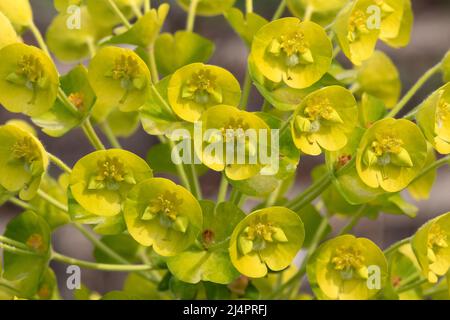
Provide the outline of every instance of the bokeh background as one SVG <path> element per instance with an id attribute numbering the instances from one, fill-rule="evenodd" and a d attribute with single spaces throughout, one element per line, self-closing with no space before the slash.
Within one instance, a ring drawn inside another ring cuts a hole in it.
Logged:
<path id="1" fill-rule="evenodd" d="M 436 64 L 450 48 L 450 0 L 412 0 L 415 17 L 415 21 L 411 43 L 406 49 L 394 50 L 380 44 L 380 48 L 388 54 L 399 68 L 405 91 L 429 68 Z M 411 219 L 407 217 L 382 215 L 375 221 L 365 219 L 353 230 L 357 234 L 370 238 L 383 248 L 396 241 L 412 234 L 425 221 L 436 215 L 441 214 L 450 210 L 450 171 L 447 166 L 440 171 L 430 199 L 417 204 L 420 209 L 417 218 Z M 239 79 L 243 80 L 246 65 L 247 49 L 231 29 L 223 17 L 205 18 L 198 17 L 196 22 L 195 31 L 216 42 L 216 51 L 210 63 L 227 68 Z M 57 155 L 67 163 L 72 166 L 79 158 L 93 150 L 79 129 L 74 131 L 57 140 L 40 133 L 40 137 L 49 151 Z M 54 235 L 53 244 L 57 251 L 82 259 L 92 259 L 92 245 L 71 227 L 62 227 Z M 120 289 L 125 275 L 120 274 L 83 270 L 82 281 L 90 288 L 101 293 Z M 140 129 L 131 138 L 120 141 L 125 148 L 145 158 L 148 149 L 158 141 Z M 37 25 L 44 33 L 52 18 L 56 13 L 51 0 L 31 0 Z M 304 156 L 301 160 L 297 181 L 293 194 L 300 192 L 310 181 L 310 170 L 324 159 Z M 173 1 L 159 1 L 153 0 L 152 4 L 170 2 L 172 6 L 169 17 L 163 31 L 173 32 L 185 27 L 186 15 Z M 254 0 L 254 11 L 266 17 L 271 18 L 280 0 Z M 219 185 L 219 175 L 211 173 L 201 177 L 201 183 L 206 197 L 213 197 Z M 430 93 L 440 85 L 440 79 L 437 75 L 421 90 L 409 104 L 408 109 L 418 104 Z M 66 266 L 56 263 L 52 265 L 58 276 L 61 294 L 65 299 L 70 299 L 74 296 L 65 286 Z M 13 205 L 5 204 L 0 209 L 0 232 L 3 232 L 6 223 L 19 212 Z M 252 91 L 249 108 L 255 110 L 261 106 L 262 101 L 256 90 Z M 11 114 L 0 108 L 0 123 L 20 116 Z M 57 63 L 61 73 L 65 73 L 71 66 Z M 23 39 L 28 43 L 34 43 L 33 37 L 26 33 Z M 337 228 L 346 222 L 335 218 L 332 222 Z M 243 9 L 244 1 L 238 0 L 237 5 Z M 345 58 L 339 57 L 345 63 Z"/>

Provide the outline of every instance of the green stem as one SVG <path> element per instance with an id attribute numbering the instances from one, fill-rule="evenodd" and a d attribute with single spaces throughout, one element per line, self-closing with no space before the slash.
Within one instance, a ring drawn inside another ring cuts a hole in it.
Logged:
<path id="1" fill-rule="evenodd" d="M 163 98 L 153 83 L 150 87 L 150 88 L 152 92 L 158 99 L 161 103 L 167 113 L 171 115 L 174 115 L 174 113 L 172 109 L 165 99 Z"/>
<path id="2" fill-rule="evenodd" d="M 387 118 L 391 117 L 395 117 L 402 109 L 412 98 L 423 85 L 435 74 L 441 70 L 441 63 L 439 63 L 433 67 L 426 72 L 405 95 L 394 108 L 390 111 L 386 117 Z"/>
<path id="3" fill-rule="evenodd" d="M 175 158 L 176 164 L 175 164 L 177 172 L 182 184 L 191 192 L 193 190 L 191 186 L 183 164 L 178 152 L 173 153 L 175 154 L 176 160 Z M 173 141 L 169 139 L 169 144 L 172 151 L 176 148 L 174 143 Z"/>
<path id="4" fill-rule="evenodd" d="M 156 61 L 155 54 L 154 45 L 151 45 L 149 49 L 149 59 L 151 72 L 152 82 L 155 84 L 159 82 L 159 74 Z"/>
<path id="5" fill-rule="evenodd" d="M 23 243 L 9 238 L 4 236 L 0 235 L 0 242 L 2 242 L 5 244 L 16 247 L 16 248 L 21 249 L 28 251 L 29 251 L 29 248 Z"/>
<path id="6" fill-rule="evenodd" d="M 79 111 L 73 104 L 69 99 L 66 94 L 60 86 L 58 89 L 58 99 L 62 102 L 66 109 L 74 115 L 78 116 L 80 115 Z"/>
<path id="7" fill-rule="evenodd" d="M 221 178 L 218 194 L 217 199 L 217 203 L 220 203 L 225 201 L 227 193 L 228 185 L 228 181 L 224 173 L 222 173 Z"/>
<path id="8" fill-rule="evenodd" d="M 38 189 L 37 194 L 37 195 L 50 204 L 59 209 L 65 212 L 68 212 L 68 208 L 67 205 L 64 204 L 59 201 L 41 189 Z"/>
<path id="9" fill-rule="evenodd" d="M 32 20 L 29 26 L 28 26 L 33 35 L 38 43 L 39 47 L 50 57 L 51 57 L 51 55 L 47 46 L 45 42 L 41 33 L 33 21 Z"/>
<path id="10" fill-rule="evenodd" d="M 357 225 L 360 220 L 364 215 L 366 208 L 367 210 L 367 205 L 362 205 L 358 210 L 353 216 L 350 220 L 348 224 L 343 227 L 338 234 L 338 236 L 343 235 L 348 233 Z"/>
<path id="11" fill-rule="evenodd" d="M 50 153 L 47 152 L 49 159 L 62 170 L 65 172 L 70 174 L 72 171 L 73 170 L 60 159 L 54 155 Z"/>
<path id="12" fill-rule="evenodd" d="M 21 208 L 25 210 L 29 210 L 34 211 L 37 209 L 35 207 L 26 202 L 14 197 L 13 197 L 9 199 L 8 200 L 8 201 Z"/>
<path id="13" fill-rule="evenodd" d="M 314 8 L 310 5 L 309 4 L 306 8 L 304 16 L 303 21 L 310 21 L 314 12 Z"/>
<path id="14" fill-rule="evenodd" d="M 418 180 L 427 174 L 431 171 L 445 165 L 450 165 L 450 155 L 448 155 L 436 161 L 427 167 L 423 169 L 419 175 L 417 175 L 411 183 L 412 183 Z"/>
<path id="15" fill-rule="evenodd" d="M 393 253 L 394 252 L 402 246 L 406 244 L 410 243 L 411 239 L 411 237 L 409 237 L 395 243 L 389 247 L 385 250 L 384 251 L 384 255 L 386 255 L 386 256 Z"/>
<path id="16" fill-rule="evenodd" d="M 151 0 L 144 0 L 144 12 L 147 13 L 151 10 Z"/>
<path id="17" fill-rule="evenodd" d="M 133 12 L 136 16 L 138 18 L 142 17 L 142 13 L 139 6 L 138 7 L 134 1 L 133 1 L 129 4 L 131 4 L 131 8 Z"/>
<path id="18" fill-rule="evenodd" d="M 0 249 L 2 249 L 5 251 L 10 252 L 15 254 L 24 255 L 30 255 L 34 256 L 38 255 L 37 253 L 27 250 L 20 249 L 10 245 L 6 244 L 0 242 Z"/>
<path id="19" fill-rule="evenodd" d="M 66 256 L 56 252 L 52 252 L 52 260 L 54 260 L 68 264 L 73 265 L 77 265 L 85 268 L 99 270 L 107 271 L 126 272 L 146 271 L 153 269 L 148 265 L 141 265 L 119 264 L 111 264 L 97 263 L 78 259 Z"/>
<path id="20" fill-rule="evenodd" d="M 131 29 L 131 27 L 132 27 L 130 23 L 123 13 L 121 12 L 119 8 L 113 0 L 107 0 L 110 6 L 114 12 L 119 18 L 126 27 L 126 28 Z"/>
<path id="21" fill-rule="evenodd" d="M 238 189 L 234 188 L 233 188 L 231 192 L 229 201 L 236 205 L 237 206 L 239 206 L 239 202 L 240 202 L 243 196 L 243 195 Z"/>
<path id="22" fill-rule="evenodd" d="M 271 104 L 268 100 L 265 99 L 261 108 L 261 111 L 264 112 L 268 112 L 270 110 Z"/>
<path id="23" fill-rule="evenodd" d="M 246 0 L 246 12 L 248 13 L 252 13 L 253 11 L 253 0 Z"/>
<path id="24" fill-rule="evenodd" d="M 242 110 L 246 110 L 248 108 L 248 104 L 252 86 L 252 82 L 250 74 L 247 67 L 247 70 L 245 76 L 242 94 L 240 105 Z"/>
<path id="25" fill-rule="evenodd" d="M 115 135 L 114 134 L 110 126 L 107 121 L 104 121 L 100 126 L 104 134 L 109 142 L 113 148 L 120 149 L 122 149 L 122 147 L 119 141 Z"/>
<path id="26" fill-rule="evenodd" d="M 294 118 L 294 114 L 291 114 L 287 120 L 286 118 L 286 120 L 281 127 L 279 133 L 279 137 L 282 137 L 285 132 L 290 129 L 290 124 L 293 118 Z"/>
<path id="27" fill-rule="evenodd" d="M 202 200 L 202 193 L 195 165 L 192 160 L 192 162 L 189 165 L 190 167 L 193 185 L 193 190 L 194 194 L 198 200 Z"/>
<path id="28" fill-rule="evenodd" d="M 286 8 L 286 0 L 281 0 L 279 5 L 272 19 L 272 20 L 276 20 L 280 18 L 284 12 Z"/>
<path id="29" fill-rule="evenodd" d="M 188 14 L 187 22 L 186 27 L 186 31 L 191 32 L 193 32 L 194 28 L 197 7 L 200 0 L 191 0 L 190 3 Z"/>
<path id="30" fill-rule="evenodd" d="M 423 285 L 424 284 L 428 283 L 428 280 L 426 279 L 420 279 L 422 280 L 418 280 L 418 281 L 408 285 L 403 286 L 396 290 L 396 292 L 397 294 L 405 292 L 410 290 L 415 289 Z"/>
<path id="31" fill-rule="evenodd" d="M 297 197 L 287 203 L 286 206 L 292 210 L 297 211 L 301 209 L 306 205 L 310 203 L 320 195 L 323 191 L 327 189 L 332 180 L 332 174 L 325 174 L 322 178 L 318 180 L 309 187 L 302 193 Z"/>
<path id="32" fill-rule="evenodd" d="M 95 131 L 89 119 L 87 119 L 82 123 L 82 128 L 85 134 L 88 138 L 94 148 L 98 150 L 105 150 L 105 147 Z"/>
<path id="33" fill-rule="evenodd" d="M 274 205 L 277 201 L 280 195 L 282 185 L 283 184 L 279 182 L 277 187 L 270 195 L 267 200 L 265 204 L 265 207 L 270 207 Z"/>

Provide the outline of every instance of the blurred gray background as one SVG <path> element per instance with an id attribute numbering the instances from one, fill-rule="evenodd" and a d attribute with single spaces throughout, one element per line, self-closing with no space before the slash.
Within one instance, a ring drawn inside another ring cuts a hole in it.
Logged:
<path id="1" fill-rule="evenodd" d="M 399 68 L 405 91 L 429 68 L 438 62 L 450 47 L 450 0 L 412 0 L 415 14 L 415 21 L 411 44 L 406 48 L 397 51 L 380 44 L 381 49 L 387 52 Z M 434 216 L 450 210 L 449 190 L 450 186 L 450 170 L 446 167 L 440 171 L 430 199 L 418 204 L 420 211 L 417 218 L 411 219 L 406 217 L 381 215 L 377 221 L 363 220 L 354 230 L 357 235 L 363 235 L 373 240 L 381 247 L 385 247 L 397 240 L 410 235 L 425 221 Z M 223 17 L 207 18 L 198 17 L 196 22 L 195 31 L 216 42 L 216 51 L 210 63 L 227 68 L 239 79 L 243 79 L 246 65 L 247 49 L 230 28 Z M 49 152 L 56 154 L 70 165 L 74 164 L 79 158 L 93 150 L 79 129 L 74 131 L 59 139 L 50 138 L 41 133 L 40 136 Z M 91 259 L 92 246 L 78 232 L 69 227 L 63 227 L 54 234 L 54 248 L 60 252 L 82 259 Z M 82 280 L 88 287 L 101 293 L 120 289 L 124 276 L 119 274 L 83 270 Z M 36 23 L 44 33 L 55 13 L 51 0 L 31 0 L 34 10 Z M 156 139 L 146 134 L 140 129 L 134 136 L 121 142 L 125 148 L 143 157 Z M 165 31 L 173 32 L 185 28 L 186 14 L 172 1 L 155 1 L 151 4 L 166 2 L 173 3 L 169 16 L 165 26 Z M 300 192 L 310 181 L 309 175 L 311 168 L 323 159 L 304 156 L 301 160 L 296 188 L 296 192 Z M 254 0 L 254 11 L 268 18 L 272 16 L 280 0 Z M 219 175 L 211 173 L 201 178 L 201 182 L 206 197 L 213 197 L 219 185 Z M 431 92 L 440 85 L 440 78 L 436 76 L 418 93 L 408 106 L 410 108 L 418 104 Z M 71 299 L 73 294 L 65 288 L 65 266 L 56 263 L 52 265 L 58 276 L 61 293 L 64 298 Z M 12 205 L 6 204 L 0 208 L 0 232 L 3 232 L 6 223 L 19 211 Z M 262 100 L 254 89 L 250 102 L 250 109 L 257 110 L 261 105 Z M 0 108 L 0 123 L 20 116 L 11 114 Z M 28 43 L 34 43 L 34 39 L 27 33 L 23 39 Z M 62 74 L 71 66 L 57 64 Z M 344 224 L 345 220 L 337 219 L 332 222 L 338 227 Z M 244 0 L 238 0 L 237 5 L 243 9 Z"/>

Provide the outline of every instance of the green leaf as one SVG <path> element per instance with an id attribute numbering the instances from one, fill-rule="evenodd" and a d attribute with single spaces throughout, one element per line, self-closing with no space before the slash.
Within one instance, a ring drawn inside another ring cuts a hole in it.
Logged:
<path id="1" fill-rule="evenodd" d="M 412 197 L 416 200 L 425 200 L 429 198 L 435 181 L 437 177 L 437 169 L 431 170 L 425 175 L 414 181 L 408 186 L 408 190 Z M 436 155 L 434 149 L 428 143 L 428 152 L 427 159 L 425 163 L 424 168 L 426 168 L 431 165 L 436 161 Z"/>
<path id="2" fill-rule="evenodd" d="M 322 221 L 325 219 L 313 205 L 308 205 L 298 212 L 300 217 L 304 224 L 306 232 L 305 234 L 305 238 L 303 246 L 307 249 L 310 245 Z M 327 223 L 326 229 L 321 238 L 325 238 L 325 236 L 331 232 L 331 226 Z"/>
<path id="3" fill-rule="evenodd" d="M 125 292 L 121 291 L 112 291 L 107 293 L 100 299 L 103 300 L 135 300 L 135 298 Z"/>
<path id="4" fill-rule="evenodd" d="M 174 298 L 184 300 L 190 300 L 195 299 L 199 290 L 200 286 L 201 285 L 195 284 L 191 284 L 181 281 L 174 277 L 173 276 L 170 280 L 169 286 Z"/>
<path id="5" fill-rule="evenodd" d="M 208 300 L 229 300 L 231 294 L 227 286 L 208 282 L 204 282 L 203 284 L 205 289 L 206 296 Z"/>
<path id="6" fill-rule="evenodd" d="M 59 300 L 60 298 L 59 294 L 57 281 L 56 276 L 54 272 L 51 268 L 47 268 L 41 280 L 40 281 L 38 288 L 37 295 L 40 300 Z"/>
<path id="7" fill-rule="evenodd" d="M 49 111 L 36 117 L 32 118 L 32 121 L 41 128 L 43 132 L 52 137 L 61 137 L 76 127 L 80 125 L 83 120 L 87 117 L 96 99 L 95 95 L 89 84 L 87 77 L 87 69 L 82 65 L 78 65 L 61 78 L 60 77 L 61 87 L 73 105 L 78 108 L 80 114 L 76 114 L 73 112 L 68 110 L 59 99 L 55 101 L 55 103 Z"/>
<path id="8" fill-rule="evenodd" d="M 146 48 L 153 44 L 163 25 L 170 8 L 169 4 L 163 4 L 157 8 L 159 9 L 153 9 L 137 20 L 137 22 L 128 30 L 124 33 L 113 37 L 106 42 L 106 44 L 130 44 Z"/>
<path id="9" fill-rule="evenodd" d="M 106 120 L 112 131 L 115 136 L 118 137 L 128 138 L 135 133 L 139 126 L 139 112 L 122 112 L 117 108 L 111 112 Z"/>
<path id="10" fill-rule="evenodd" d="M 161 293 L 157 288 L 155 284 L 134 273 L 130 273 L 127 277 L 125 281 L 123 291 L 127 294 L 134 297 L 139 300 L 160 300 L 169 298 L 166 293 Z"/>
<path id="11" fill-rule="evenodd" d="M 46 222 L 39 216 L 33 212 L 27 211 L 12 219 L 8 224 L 4 235 L 9 238 L 26 244 L 37 255 L 24 255 L 8 252 L 4 252 L 3 264 L 4 268 L 3 277 L 13 283 L 15 289 L 20 292 L 22 297 L 29 298 L 36 294 L 39 288 L 39 284 L 47 268 L 50 256 L 50 229 Z"/>
<path id="12" fill-rule="evenodd" d="M 174 34 L 164 33 L 158 36 L 155 43 L 155 57 L 159 72 L 165 76 L 170 74 L 182 67 L 189 64 L 199 62 L 207 62 L 211 57 L 215 49 L 215 46 L 213 42 L 193 32 L 179 31 Z"/>
<path id="13" fill-rule="evenodd" d="M 110 235 L 104 236 L 99 240 L 103 243 L 125 259 L 131 262 L 136 261 L 136 257 L 137 251 L 139 247 L 138 243 L 130 236 L 125 234 L 120 234 L 116 235 Z M 94 250 L 94 256 L 96 261 L 102 263 L 116 264 L 118 262 L 113 259 L 108 255 L 107 255 L 101 250 L 96 247 Z"/>
<path id="14" fill-rule="evenodd" d="M 239 276 L 239 274 L 232 264 L 228 252 L 228 248 L 229 238 L 234 228 L 245 216 L 241 210 L 231 203 L 226 202 L 216 205 L 210 201 L 201 201 L 203 213 L 204 221 L 202 232 L 198 239 L 198 244 L 192 246 L 187 250 L 176 256 L 167 259 L 167 265 L 172 274 L 179 279 L 188 283 L 197 283 L 203 280 L 221 284 L 227 284 L 231 282 Z"/>
<path id="15" fill-rule="evenodd" d="M 225 13 L 225 17 L 234 30 L 246 44 L 249 48 L 250 47 L 254 36 L 259 29 L 264 25 L 268 23 L 266 19 L 255 13 L 251 12 L 245 15 L 238 8 L 232 8 Z"/>

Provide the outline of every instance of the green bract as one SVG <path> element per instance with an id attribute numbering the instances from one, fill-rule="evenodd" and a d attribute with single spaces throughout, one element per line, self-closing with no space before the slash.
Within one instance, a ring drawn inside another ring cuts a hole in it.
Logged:
<path id="1" fill-rule="evenodd" d="M 90 56 L 95 49 L 97 40 L 107 34 L 107 30 L 103 27 L 99 27 L 87 8 L 83 6 L 80 9 L 79 17 L 80 21 L 74 21 L 73 13 L 69 13 L 63 12 L 54 18 L 47 30 L 46 35 L 46 39 L 50 50 L 59 60 L 68 62 L 81 60 Z"/>
<path id="2" fill-rule="evenodd" d="M 229 241 L 231 234 L 236 226 L 246 215 L 237 207 L 231 203 L 221 203 L 216 206 L 215 203 L 208 201 L 202 201 L 201 204 L 203 211 L 203 226 L 202 231 L 198 238 L 198 242 L 202 245 L 195 244 L 184 252 L 167 260 L 168 269 L 179 279 L 188 283 L 197 283 L 201 281 L 208 281 L 216 283 L 227 284 L 238 278 L 239 273 L 232 265 L 228 251 Z"/>
<path id="3" fill-rule="evenodd" d="M 202 130 L 204 134 L 203 141 L 196 141 L 194 146 L 196 154 L 202 163 L 211 169 L 217 171 L 225 171 L 226 176 L 232 180 L 243 180 L 251 178 L 260 172 L 263 167 L 258 158 L 258 151 L 262 149 L 270 151 L 271 131 L 268 125 L 260 118 L 256 115 L 249 112 L 243 111 L 231 106 L 219 105 L 206 110 L 201 118 Z M 246 160 L 255 156 L 255 161 L 239 161 L 239 156 L 245 153 Z M 249 138 L 253 136 L 247 131 L 249 130 L 255 133 L 254 139 Z M 234 151 L 227 150 L 227 143 L 229 144 Z M 261 138 L 261 134 L 267 138 L 265 143 Z"/>
<path id="4" fill-rule="evenodd" d="M 258 31 L 254 37 L 251 50 L 251 58 L 254 62 L 256 67 L 265 77 L 274 82 L 278 83 L 282 81 L 291 87 L 300 89 L 308 87 L 318 81 L 328 70 L 331 64 L 332 56 L 332 45 L 323 28 L 316 24 L 308 21 L 302 22 L 296 18 L 284 18 L 272 22 L 264 26 Z"/>
<path id="5" fill-rule="evenodd" d="M 302 220 L 295 212 L 283 207 L 270 207 L 255 211 L 250 214 L 237 225 L 231 237 L 229 250 L 232 262 L 236 269 L 244 275 L 254 278 L 260 278 L 265 276 L 269 269 L 275 271 L 280 271 L 288 267 L 302 246 L 305 236 L 305 232 Z"/>
<path id="6" fill-rule="evenodd" d="M 300 18 L 304 17 L 306 12 L 311 13 L 311 20 L 319 23 L 322 25 L 326 25 L 332 22 L 339 10 L 347 4 L 348 0 L 330 0 L 326 1 L 320 0 L 287 0 L 287 4 L 290 11 L 296 16 Z"/>
<path id="7" fill-rule="evenodd" d="M 356 238 L 351 235 L 343 235 L 328 241 L 321 245 L 315 252 L 308 262 L 307 269 L 307 274 L 313 290 L 316 295 L 319 299 L 362 300 L 370 299 L 375 297 L 379 293 L 387 278 L 388 266 L 382 251 L 370 240 L 363 238 Z M 375 285 L 378 280 L 379 286 Z M 374 280 L 370 279 L 374 276 Z"/>
<path id="8" fill-rule="evenodd" d="M 155 57 L 158 69 L 163 75 L 168 75 L 174 72 L 178 69 L 189 64 L 199 62 L 207 62 L 213 53 L 215 48 L 214 43 L 196 33 L 184 31 L 179 31 L 174 34 L 166 33 L 161 34 L 156 40 L 155 45 Z"/>
<path id="9" fill-rule="evenodd" d="M 441 64 L 441 70 L 443 74 L 443 79 L 444 83 L 450 82 L 450 50 L 449 50 L 444 57 Z"/>
<path id="10" fill-rule="evenodd" d="M 416 117 L 418 123 L 428 141 L 432 144 L 437 151 L 442 154 L 450 154 L 450 83 L 448 83 L 440 88 L 424 101 L 421 106 Z"/>
<path id="11" fill-rule="evenodd" d="M 116 107 L 123 111 L 137 111 L 145 102 L 148 97 L 149 87 L 151 83 L 150 77 L 150 73 L 144 61 L 135 53 L 129 49 L 108 46 L 101 49 L 90 62 L 88 70 L 88 76 L 89 82 L 97 97 L 97 101 L 93 108 L 93 114 L 96 119 L 102 120 Z"/>
<path id="12" fill-rule="evenodd" d="M 412 239 L 412 247 L 422 269 L 423 275 L 427 278 L 429 282 L 434 283 L 438 282 L 438 277 L 446 274 L 450 268 L 450 213 L 446 213 L 428 222 L 418 230 Z"/>
<path id="13" fill-rule="evenodd" d="M 11 112 L 20 112 L 32 116 L 40 115 L 51 108 L 56 99 L 59 83 L 57 70 L 50 58 L 40 49 L 20 43 L 16 43 L 7 46 L 0 50 L 0 55 L 2 58 L 0 62 L 0 102 L 5 108 Z"/>
<path id="14" fill-rule="evenodd" d="M 19 42 L 19 38 L 18 38 L 17 34 L 8 18 L 0 11 L 0 29 L 3 31 L 0 35 L 0 49 L 10 44 L 14 43 Z"/>
<path id="15" fill-rule="evenodd" d="M 150 178 L 138 184 L 129 192 L 124 210 L 124 215 L 128 230 L 132 237 L 143 246 L 152 246 L 156 253 L 163 256 L 172 256 L 182 252 L 186 249 L 194 242 L 202 227 L 202 210 L 198 202 L 192 194 L 184 188 L 175 184 L 169 180 L 161 178 Z"/>
<path id="16" fill-rule="evenodd" d="M 427 147 L 426 142 L 419 128 L 413 122 L 406 120 L 396 120 L 391 118 L 387 118 L 376 122 L 366 131 L 362 138 L 358 148 L 356 163 L 357 170 L 360 177 L 364 183 L 373 188 L 380 187 L 389 192 L 397 192 L 405 188 L 421 171 L 425 163 L 427 155 Z"/>
<path id="17" fill-rule="evenodd" d="M 141 47 L 146 48 L 151 45 L 153 45 L 164 23 L 166 17 L 169 11 L 169 4 L 163 4 L 157 9 L 153 9 L 140 18 L 138 20 L 130 29 L 123 33 L 113 37 L 107 43 L 114 44 L 120 44 L 124 43 L 136 45 Z"/>
<path id="18" fill-rule="evenodd" d="M 236 8 L 232 8 L 226 12 L 225 16 L 228 21 L 235 31 L 238 34 L 248 47 L 252 47 L 251 46 L 254 36 L 259 29 L 263 26 L 269 22 L 266 19 L 252 12 L 248 12 L 245 16 L 240 10 Z"/>
<path id="19" fill-rule="evenodd" d="M 398 101 L 401 93 L 401 83 L 399 73 L 396 67 L 388 56 L 384 53 L 380 51 L 375 51 L 373 55 L 360 66 L 357 71 L 357 79 L 359 87 L 359 91 L 367 93 L 383 101 L 388 108 L 394 107 Z"/>
<path id="20" fill-rule="evenodd" d="M 347 144 L 349 134 L 351 133 L 357 124 L 358 118 L 358 114 L 356 101 L 351 92 L 344 88 L 339 86 L 331 86 L 316 91 L 306 97 L 302 102 L 295 112 L 291 122 L 291 131 L 296 146 L 304 153 L 314 155 L 318 155 L 322 152 L 322 148 L 326 150 L 333 151 L 339 150 Z"/>
<path id="21" fill-rule="evenodd" d="M 85 156 L 76 163 L 70 176 L 70 190 L 75 200 L 87 211 L 95 215 L 109 217 L 117 215 L 121 212 L 123 203 L 129 191 L 133 186 L 146 179 L 152 177 L 152 171 L 145 161 L 132 153 L 127 151 L 116 149 L 109 149 L 111 150 L 96 151 Z"/>
<path id="22" fill-rule="evenodd" d="M 343 52 L 351 61 L 354 65 L 360 65 L 362 61 L 366 60 L 372 55 L 380 33 L 380 27 L 376 25 L 376 17 L 368 13 L 368 7 L 375 5 L 374 0 L 357 0 L 348 4 L 338 15 L 333 26 L 333 29 L 336 34 L 339 44 Z"/>
<path id="23" fill-rule="evenodd" d="M 32 23 L 33 15 L 29 0 L 20 0 L 8 1 L 4 0 L 0 2 L 0 11 L 10 20 L 16 31 L 20 33 L 27 27 Z"/>
<path id="24" fill-rule="evenodd" d="M 42 144 L 34 135 L 29 132 L 24 130 L 17 126 L 7 124 L 0 127 L 0 185 L 10 192 L 19 193 L 20 199 L 29 200 L 34 197 L 41 182 L 41 179 L 47 168 L 49 159 L 46 152 Z"/>
<path id="25" fill-rule="evenodd" d="M 208 108 L 218 105 L 224 104 L 232 106 L 238 106 L 241 96 L 241 92 L 239 83 L 233 75 L 225 69 L 215 66 L 199 63 L 195 63 L 183 67 L 176 71 L 171 77 L 169 81 L 167 90 L 168 100 L 173 110 L 180 118 L 189 122 L 196 122 Z"/>
<path id="26" fill-rule="evenodd" d="M 109 0 L 86 0 L 87 7 L 92 16 L 101 17 L 96 22 L 107 27 L 112 27 L 121 22 L 121 20 L 114 11 L 109 3 Z M 141 6 L 144 0 L 113 0 L 121 12 L 128 18 L 135 16 L 137 12 L 139 12 Z"/>
<path id="27" fill-rule="evenodd" d="M 236 0 L 197 0 L 198 4 L 196 10 L 196 14 L 204 16 L 212 16 L 219 15 L 226 11 L 233 6 Z M 192 0 L 177 0 L 177 2 L 183 9 L 188 10 Z"/>

